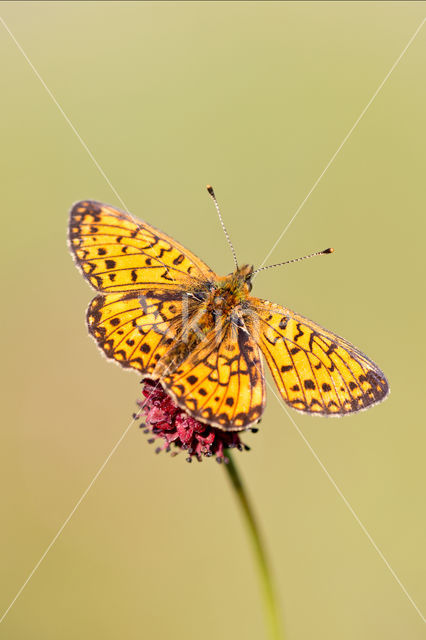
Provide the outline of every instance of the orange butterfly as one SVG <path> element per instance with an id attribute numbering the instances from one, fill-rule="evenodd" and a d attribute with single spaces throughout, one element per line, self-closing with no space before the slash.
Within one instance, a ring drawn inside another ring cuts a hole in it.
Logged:
<path id="1" fill-rule="evenodd" d="M 70 216 L 69 236 L 72 252 L 84 276 L 99 293 L 90 303 L 87 314 L 88 329 L 106 355 L 126 367 L 131 367 L 150 379 L 158 380 L 177 405 L 197 420 L 224 430 L 242 430 L 259 421 L 265 406 L 265 384 L 261 353 L 265 357 L 283 399 L 292 408 L 315 415 L 340 416 L 366 408 L 384 399 L 389 389 L 385 376 L 374 363 L 347 341 L 282 306 L 251 296 L 253 266 L 238 266 L 235 256 L 236 270 L 228 276 L 220 277 L 191 252 L 162 232 L 110 206 L 93 201 L 82 201 L 73 206 Z M 228 239 L 212 188 L 208 187 Z"/>

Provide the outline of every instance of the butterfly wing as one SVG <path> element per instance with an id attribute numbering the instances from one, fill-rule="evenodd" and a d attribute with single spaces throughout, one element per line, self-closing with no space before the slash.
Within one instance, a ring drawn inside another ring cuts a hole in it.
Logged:
<path id="1" fill-rule="evenodd" d="M 174 372 L 165 375 L 161 381 L 166 390 L 174 397 L 176 403 L 194 418 L 225 430 L 242 430 L 259 421 L 265 405 L 265 392 L 263 368 L 259 349 L 250 335 L 246 332 L 231 325 L 221 332 L 211 331 L 192 353 L 180 364 Z"/>
<path id="2" fill-rule="evenodd" d="M 143 290 L 136 292 L 113 294 L 102 294 L 95 297 L 90 304 L 87 313 L 88 329 L 106 356 L 116 361 L 124 367 L 130 367 L 146 375 L 152 374 L 158 361 L 166 355 L 181 328 L 182 322 L 182 304 L 180 292 L 168 289 L 162 290 Z"/>
<path id="3" fill-rule="evenodd" d="M 268 363 L 279 390 L 286 403 L 296 410 L 318 415 L 343 415 L 366 408 L 384 399 L 390 390 L 387 381 L 381 370 L 362 353 L 346 340 L 324 329 L 311 321 L 280 306 L 257 298 L 251 298 L 252 308 L 255 319 L 257 341 Z"/>
<path id="4" fill-rule="evenodd" d="M 174 289 L 185 287 L 190 283 L 212 279 L 216 277 L 213 271 L 191 252 L 165 234 L 144 222 L 140 222 L 128 214 L 107 205 L 93 201 L 82 201 L 74 205 L 70 213 L 69 242 L 74 257 L 84 276 L 95 289 L 104 292 L 128 292 L 152 286 Z"/>

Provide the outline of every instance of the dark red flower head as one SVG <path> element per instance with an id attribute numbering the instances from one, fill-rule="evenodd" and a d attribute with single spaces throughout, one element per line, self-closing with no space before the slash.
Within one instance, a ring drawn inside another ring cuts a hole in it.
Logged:
<path id="1" fill-rule="evenodd" d="M 201 461 L 203 456 L 210 457 L 215 455 L 217 462 L 228 462 L 224 450 L 232 448 L 236 448 L 240 450 L 249 450 L 248 446 L 242 443 L 237 432 L 224 431 L 197 421 L 175 405 L 173 401 L 162 388 L 160 384 L 149 379 L 144 379 L 142 391 L 145 400 L 137 401 L 140 408 L 139 416 L 144 414 L 144 422 L 140 426 L 149 434 L 154 436 L 148 440 L 151 444 L 157 439 L 163 439 L 164 443 L 156 449 L 157 454 L 162 450 L 171 451 L 173 446 L 172 455 L 176 455 L 181 450 L 185 450 L 188 455 L 186 459 L 190 463 L 193 457 Z"/>

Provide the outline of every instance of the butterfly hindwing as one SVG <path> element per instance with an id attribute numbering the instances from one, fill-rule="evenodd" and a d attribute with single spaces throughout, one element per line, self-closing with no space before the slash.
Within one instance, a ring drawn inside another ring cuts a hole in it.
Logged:
<path id="1" fill-rule="evenodd" d="M 73 206 L 70 215 L 69 242 L 76 261 L 84 276 L 95 289 L 104 292 L 114 292 L 132 291 L 156 285 L 165 288 L 181 288 L 194 281 L 204 281 L 216 276 L 201 260 L 170 237 L 144 222 L 140 222 L 131 216 L 110 206 L 93 201 L 81 201 Z"/>
<path id="2" fill-rule="evenodd" d="M 241 329 L 230 326 L 222 332 L 213 330 L 179 366 L 176 370 L 162 379 L 162 384 L 172 395 L 179 406 L 183 408 L 194 418 L 225 430 L 242 430 L 258 422 L 263 412 L 265 403 L 265 392 L 263 368 L 259 349 L 251 336 Z"/>
<path id="3" fill-rule="evenodd" d="M 90 304 L 87 313 L 88 329 L 106 356 L 113 359 L 124 367 L 131 367 L 146 375 L 152 373 L 159 360 L 164 357 L 181 327 L 182 305 L 180 292 L 165 290 L 145 290 L 123 294 L 104 294 L 96 296 Z"/>
<path id="4" fill-rule="evenodd" d="M 347 341 L 315 324 L 309 320 L 273 303 L 255 298 L 251 298 L 252 309 L 257 320 L 256 334 L 258 343 L 267 361 L 279 390 L 286 403 L 297 410 L 320 415 L 343 415 L 363 409 L 384 399 L 390 389 L 383 373 L 374 363 Z"/>

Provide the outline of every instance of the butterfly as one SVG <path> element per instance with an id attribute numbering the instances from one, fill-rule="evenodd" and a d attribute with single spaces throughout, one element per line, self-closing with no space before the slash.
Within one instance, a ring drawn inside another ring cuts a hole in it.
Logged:
<path id="1" fill-rule="evenodd" d="M 262 354 L 267 363 L 284 402 L 295 410 L 318 416 L 342 416 L 367 408 L 384 399 L 389 391 L 387 380 L 376 364 L 346 340 L 284 307 L 251 295 L 253 277 L 256 272 L 251 265 L 238 266 L 234 252 L 236 271 L 224 277 L 219 276 L 194 254 L 156 228 L 106 204 L 88 200 L 76 203 L 70 211 L 69 244 L 75 260 L 83 275 L 99 294 L 91 301 L 87 313 L 88 330 L 107 357 L 127 368 L 132 368 L 146 378 L 158 381 L 177 405 L 197 420 L 223 430 L 243 430 L 259 422 L 265 407 L 265 383 Z M 208 187 L 228 239 L 213 190 Z"/>

